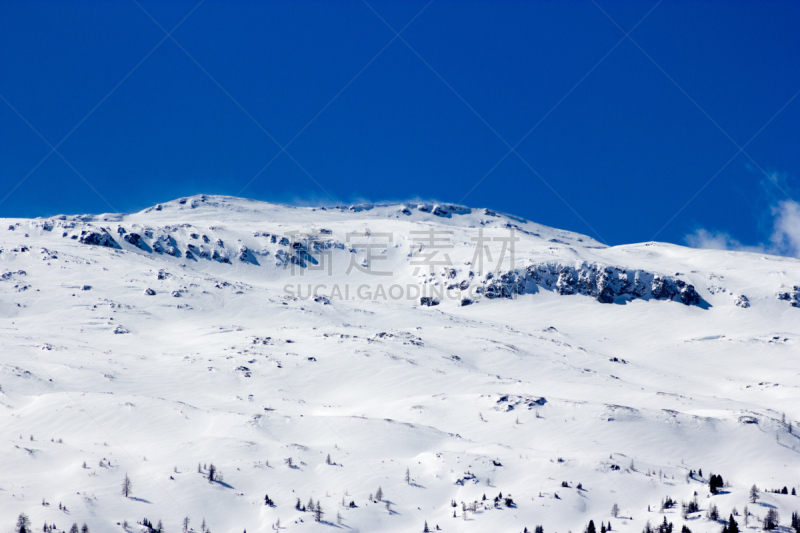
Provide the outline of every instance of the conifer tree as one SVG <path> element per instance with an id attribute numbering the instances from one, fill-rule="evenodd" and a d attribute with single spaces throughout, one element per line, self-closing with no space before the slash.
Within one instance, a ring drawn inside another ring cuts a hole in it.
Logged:
<path id="1" fill-rule="evenodd" d="M 738 524 L 734 518 L 732 513 L 729 518 L 728 525 L 727 527 L 728 533 L 739 533 L 739 529 Z"/>
<path id="2" fill-rule="evenodd" d="M 755 484 L 751 487 L 750 491 L 749 496 L 751 503 L 756 503 L 758 500 L 760 492 L 758 488 Z"/>
<path id="3" fill-rule="evenodd" d="M 714 521 L 718 521 L 719 519 L 719 513 L 718 509 L 716 505 L 712 503 L 709 507 L 707 512 L 707 516 L 710 520 Z"/>
<path id="4" fill-rule="evenodd" d="M 763 529 L 770 531 L 776 528 L 779 524 L 779 514 L 775 508 L 769 508 L 763 522 Z"/>
<path id="5" fill-rule="evenodd" d="M 129 497 L 132 492 L 132 483 L 126 472 L 122 486 L 122 495 L 126 497 Z"/>
<path id="6" fill-rule="evenodd" d="M 23 511 L 18 517 L 15 529 L 15 533 L 32 533 L 31 530 L 30 520 L 27 515 Z"/>

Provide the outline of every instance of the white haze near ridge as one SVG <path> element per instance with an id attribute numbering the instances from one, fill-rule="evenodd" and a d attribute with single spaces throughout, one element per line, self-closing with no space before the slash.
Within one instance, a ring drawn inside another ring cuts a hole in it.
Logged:
<path id="1" fill-rule="evenodd" d="M 768 243 L 753 245 L 745 245 L 726 232 L 720 231 L 710 231 L 701 227 L 685 237 L 686 242 L 690 247 L 696 248 L 739 251 L 761 253 L 791 257 L 800 257 L 800 203 L 792 200 L 783 200 L 770 208 L 772 229 Z"/>

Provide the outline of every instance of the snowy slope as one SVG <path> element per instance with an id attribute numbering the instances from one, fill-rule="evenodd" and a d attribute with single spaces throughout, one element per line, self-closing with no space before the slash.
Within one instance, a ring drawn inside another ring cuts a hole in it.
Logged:
<path id="1" fill-rule="evenodd" d="M 763 492 L 756 504 L 748 502 L 748 489 L 800 488 L 800 425 L 800 336 L 800 260 L 651 243 L 609 247 L 584 236 L 483 209 L 421 203 L 300 208 L 218 196 L 198 196 L 164 203 L 139 213 L 2 220 L 0 227 L 0 404 L 0 527 L 11 530 L 19 513 L 27 513 L 36 530 L 54 522 L 60 531 L 85 522 L 92 531 L 141 531 L 141 519 L 162 520 L 166 532 L 179 532 L 186 516 L 196 532 L 204 520 L 212 532 L 272 531 L 277 519 L 286 531 L 422 531 L 424 523 L 448 532 L 521 532 L 542 524 L 546 533 L 582 531 L 590 520 L 630 533 L 667 520 L 698 533 L 721 531 L 722 525 L 705 518 L 711 503 L 725 516 L 749 506 L 751 529 L 775 506 L 785 527 L 800 498 Z M 682 518 L 679 506 L 659 513 L 663 498 L 689 502 L 695 493 L 702 512 Z M 295 507 L 297 499 L 321 503 L 323 524 Z M 730 486 L 709 498 L 708 478 L 719 473 Z M 209 484 L 205 466 L 214 463 L 224 480 Z M 476 245 L 492 256 L 479 272 Z M 126 472 L 134 486 L 130 498 L 120 494 Z M 418 266 L 425 254 L 451 265 Z M 429 231 L 445 240 L 420 245 Z M 515 237 L 513 260 L 503 246 Z"/>

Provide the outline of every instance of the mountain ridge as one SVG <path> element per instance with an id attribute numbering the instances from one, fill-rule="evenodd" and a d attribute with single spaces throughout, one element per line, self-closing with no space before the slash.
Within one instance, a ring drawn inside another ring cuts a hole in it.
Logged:
<path id="1" fill-rule="evenodd" d="M 141 530 L 144 517 L 177 532 L 186 516 L 196 532 L 203 517 L 212 531 L 272 531 L 277 520 L 289 531 L 313 531 L 335 526 L 360 531 L 422 531 L 424 521 L 445 531 L 521 531 L 543 525 L 547 533 L 583 530 L 589 520 L 611 522 L 615 530 L 636 533 L 664 519 L 702 533 L 722 527 L 705 516 L 713 502 L 723 517 L 746 506 L 761 520 L 769 507 L 780 510 L 782 525 L 800 505 L 796 496 L 762 492 L 757 504 L 749 503 L 749 488 L 796 488 L 800 409 L 799 322 L 800 260 L 652 243 L 607 247 L 587 237 L 480 209 L 395 204 L 349 209 L 296 208 L 206 195 L 175 200 L 133 214 L 4 219 L 0 229 L 0 404 L 0 448 L 7 460 L 0 478 L 0 520 L 11 525 L 20 511 L 65 531 L 71 522 L 87 523 L 92 531 Z M 680 507 L 659 508 L 667 496 L 688 503 L 697 491 L 700 510 L 682 517 Z M 321 501 L 324 525 L 295 505 Z M 708 482 L 711 471 L 731 486 L 712 496 Z M 133 480 L 133 497 L 120 496 L 125 473 Z M 225 475 L 209 483 L 209 463 Z M 420 242 L 431 233 L 446 240 Z"/>

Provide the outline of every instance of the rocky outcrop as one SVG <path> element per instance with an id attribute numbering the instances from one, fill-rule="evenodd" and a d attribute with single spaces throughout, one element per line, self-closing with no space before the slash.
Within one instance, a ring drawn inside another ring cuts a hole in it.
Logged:
<path id="1" fill-rule="evenodd" d="M 483 286 L 476 291 L 487 298 L 512 298 L 516 295 L 534 291 L 532 284 L 547 290 L 551 290 L 562 295 L 573 295 L 578 294 L 592 297 L 601 303 L 613 303 L 619 299 L 643 299 L 670 300 L 689 305 L 700 305 L 702 301 L 694 286 L 674 277 L 640 270 L 583 262 L 572 265 L 553 263 L 532 264 L 522 271 L 517 270 L 487 274 L 482 282 Z"/>
<path id="2" fill-rule="evenodd" d="M 791 291 L 781 292 L 777 294 L 778 299 L 782 301 L 787 301 L 791 306 L 796 307 L 800 307 L 800 286 L 793 286 Z"/>
<path id="3" fill-rule="evenodd" d="M 102 229 L 98 231 L 86 230 L 81 231 L 78 241 L 83 244 L 114 248 L 121 248 L 106 230 Z"/>
<path id="4" fill-rule="evenodd" d="M 155 252 L 161 254 L 166 254 L 175 257 L 181 257 L 181 251 L 177 248 L 175 240 L 171 236 L 165 235 L 161 235 L 153 242 L 152 247 Z"/>
<path id="5" fill-rule="evenodd" d="M 139 233 L 128 233 L 123 236 L 124 241 L 125 241 L 133 246 L 149 253 L 151 250 Z"/>

